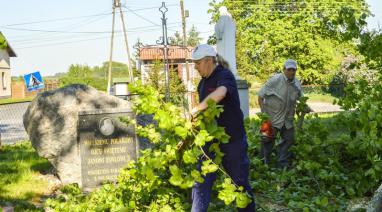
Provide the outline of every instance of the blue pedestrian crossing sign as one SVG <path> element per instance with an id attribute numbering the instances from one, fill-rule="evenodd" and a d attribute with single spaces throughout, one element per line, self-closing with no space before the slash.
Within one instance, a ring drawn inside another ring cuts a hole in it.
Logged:
<path id="1" fill-rule="evenodd" d="M 37 90 L 44 88 L 44 83 L 42 78 L 40 72 L 39 73 L 38 71 L 33 73 L 24 75 L 24 80 L 28 91 L 32 91 Z"/>

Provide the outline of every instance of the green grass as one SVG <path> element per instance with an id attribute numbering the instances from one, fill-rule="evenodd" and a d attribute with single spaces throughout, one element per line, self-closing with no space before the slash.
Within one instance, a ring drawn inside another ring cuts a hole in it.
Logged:
<path id="1" fill-rule="evenodd" d="M 35 97 L 28 97 L 30 98 L 26 98 L 12 99 L 13 98 L 0 99 L 0 105 L 3 104 L 16 103 L 21 102 L 30 101 Z"/>
<path id="2" fill-rule="evenodd" d="M 49 190 L 48 182 L 41 178 L 41 172 L 47 172 L 51 167 L 50 163 L 45 159 L 38 156 L 36 151 L 31 146 L 30 142 L 23 142 L 18 144 L 2 146 L 0 150 L 0 205 L 4 206 L 9 204 L 15 207 L 21 211 L 28 209 L 31 210 L 39 210 L 34 207 L 33 203 L 38 203 L 43 195 L 47 195 L 50 191 Z"/>
<path id="3" fill-rule="evenodd" d="M 329 94 L 319 93 L 305 93 L 304 95 L 308 97 L 309 97 L 308 102 L 319 102 L 330 103 L 332 104 L 335 99 L 338 99 Z M 249 102 L 250 108 L 259 108 L 258 102 L 258 98 L 257 93 L 260 88 L 256 87 L 255 88 L 251 87 L 249 90 Z"/>
<path id="4" fill-rule="evenodd" d="M 313 93 L 309 93 L 305 95 L 308 97 L 309 97 L 308 102 L 318 102 L 333 103 L 334 100 L 338 98 L 332 96 L 329 94 L 321 94 Z"/>

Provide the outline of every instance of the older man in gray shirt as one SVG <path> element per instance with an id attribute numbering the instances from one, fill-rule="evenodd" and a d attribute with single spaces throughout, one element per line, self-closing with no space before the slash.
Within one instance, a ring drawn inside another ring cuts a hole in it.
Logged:
<path id="1" fill-rule="evenodd" d="M 278 146 L 278 167 L 283 168 L 289 165 L 291 154 L 288 150 L 294 142 L 295 132 L 293 123 L 297 99 L 303 95 L 300 82 L 295 77 L 297 69 L 297 64 L 295 60 L 288 59 L 285 63 L 283 73 L 280 73 L 273 76 L 268 80 L 258 93 L 258 101 L 262 112 L 268 114 L 271 120 L 273 131 L 273 135 L 269 135 L 268 137 L 262 137 L 261 142 L 261 157 L 263 157 L 265 163 L 268 163 L 271 152 L 274 145 L 276 135 L 280 133 L 281 141 Z"/>

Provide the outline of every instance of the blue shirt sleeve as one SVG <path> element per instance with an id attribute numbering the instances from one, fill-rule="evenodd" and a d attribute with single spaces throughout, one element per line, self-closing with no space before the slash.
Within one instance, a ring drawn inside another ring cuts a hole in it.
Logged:
<path id="1" fill-rule="evenodd" d="M 225 71 L 227 70 L 223 71 L 222 71 L 218 77 L 217 82 L 217 87 L 223 86 L 226 87 L 227 91 L 230 95 L 237 90 L 236 81 L 233 74 L 229 71 Z"/>

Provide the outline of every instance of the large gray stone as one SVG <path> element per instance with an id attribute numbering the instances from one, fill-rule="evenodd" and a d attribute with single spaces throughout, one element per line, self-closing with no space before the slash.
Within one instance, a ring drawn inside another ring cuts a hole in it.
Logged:
<path id="1" fill-rule="evenodd" d="M 55 168 L 59 177 L 63 184 L 76 183 L 81 184 L 81 162 L 79 154 L 79 149 L 77 141 L 78 112 L 80 111 L 110 109 L 115 108 L 131 109 L 131 104 L 127 101 L 105 94 L 85 85 L 74 84 L 52 91 L 50 91 L 39 94 L 30 104 L 23 118 L 24 126 L 30 137 L 33 146 L 41 157 L 47 158 Z"/>
<path id="2" fill-rule="evenodd" d="M 369 212 L 378 212 L 382 211 L 382 184 L 381 184 L 375 193 L 373 197 L 369 203 L 366 211 Z"/>

